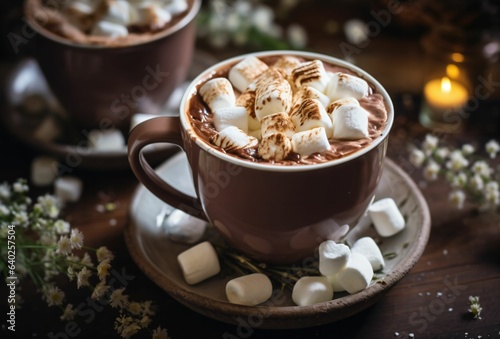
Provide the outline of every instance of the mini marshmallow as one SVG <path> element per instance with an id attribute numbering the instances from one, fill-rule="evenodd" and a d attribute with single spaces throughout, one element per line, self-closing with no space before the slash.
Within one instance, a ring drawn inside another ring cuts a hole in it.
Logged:
<path id="1" fill-rule="evenodd" d="M 181 253 L 177 256 L 177 260 L 180 266 L 184 279 L 189 285 L 193 285 L 216 275 L 220 272 L 220 265 L 217 254 L 211 242 L 205 241 L 190 248 Z"/>
<path id="2" fill-rule="evenodd" d="M 324 94 L 320 92 L 315 88 L 310 86 L 303 86 L 293 95 L 292 102 L 292 111 L 298 107 L 305 99 L 316 99 L 320 102 L 322 106 L 326 108 L 330 102 L 330 98 Z"/>
<path id="3" fill-rule="evenodd" d="M 180 14 L 184 12 L 188 9 L 188 4 L 186 0 L 170 0 L 172 1 L 167 1 L 162 7 L 165 11 L 169 12 L 172 16 L 175 16 Z"/>
<path id="4" fill-rule="evenodd" d="M 104 16 L 103 20 L 125 26 L 129 25 L 131 20 L 130 17 L 130 6 L 128 1 L 108 0 L 106 3 L 107 7 L 107 11 Z"/>
<path id="5" fill-rule="evenodd" d="M 193 244 L 199 241 L 204 235 L 207 225 L 205 221 L 194 217 L 176 208 L 164 221 L 164 225 L 168 238 L 173 241 L 185 244 Z"/>
<path id="6" fill-rule="evenodd" d="M 382 269 L 385 265 L 384 259 L 379 247 L 374 240 L 370 237 L 364 237 L 357 240 L 354 244 L 351 249 L 352 252 L 358 253 L 366 257 L 369 261 L 372 267 L 373 271 L 377 271 Z"/>
<path id="7" fill-rule="evenodd" d="M 327 278 L 331 285 L 334 292 L 344 292 L 345 290 L 340 284 L 337 279 L 336 275 L 329 275 L 331 276 L 327 276 Z"/>
<path id="8" fill-rule="evenodd" d="M 154 3 L 146 3 L 138 6 L 132 9 L 130 13 L 131 21 L 131 25 L 143 26 L 147 26 L 153 30 L 157 30 L 163 27 L 172 20 L 172 14 L 160 7 Z"/>
<path id="9" fill-rule="evenodd" d="M 53 183 L 56 177 L 57 173 L 57 162 L 54 158 L 47 156 L 37 156 L 31 163 L 31 179 L 32 183 L 36 186 L 45 186 L 49 185 Z"/>
<path id="10" fill-rule="evenodd" d="M 54 183 L 54 190 L 55 194 L 61 201 L 66 202 L 75 202 L 79 200 L 82 192 L 83 186 L 82 180 L 74 176 L 64 176 L 56 179 Z"/>
<path id="11" fill-rule="evenodd" d="M 199 92 L 203 99 L 210 109 L 213 112 L 219 108 L 226 107 L 230 107 L 235 106 L 236 98 L 231 84 L 229 80 L 222 77 L 218 77 L 208 81 L 200 87 Z"/>
<path id="12" fill-rule="evenodd" d="M 296 88 L 299 88 L 306 85 L 315 88 L 323 94 L 330 80 L 330 78 L 324 67 L 323 61 L 317 60 L 313 60 L 311 61 L 305 62 L 293 70 L 291 76 L 293 83 Z"/>
<path id="13" fill-rule="evenodd" d="M 373 270 L 371 265 L 367 258 L 360 254 L 351 252 L 350 258 L 346 265 L 342 270 L 337 273 L 335 277 L 344 290 L 351 294 L 356 293 L 365 289 L 368 287 L 373 277 Z"/>
<path id="14" fill-rule="evenodd" d="M 128 31 L 126 27 L 122 25 L 107 21 L 100 21 L 95 24 L 93 29 L 90 35 L 108 37 L 112 38 L 123 37 L 128 35 Z"/>
<path id="15" fill-rule="evenodd" d="M 342 105 L 333 110 L 331 116 L 333 123 L 333 138 L 339 140 L 357 140 L 368 137 L 368 112 L 363 108 L 359 106 L 349 105 Z"/>
<path id="16" fill-rule="evenodd" d="M 338 72 L 332 74 L 329 80 L 328 85 L 325 92 L 328 97 L 333 101 L 343 98 L 348 97 L 353 97 L 358 100 L 368 95 L 370 90 L 367 82 L 363 79 L 359 77 L 344 73 Z"/>
<path id="17" fill-rule="evenodd" d="M 241 92 L 242 92 L 247 88 L 249 84 L 255 80 L 259 75 L 268 69 L 267 64 L 263 62 L 255 56 L 248 56 L 242 60 L 232 67 L 228 74 L 228 78 L 234 87 Z"/>
<path id="18" fill-rule="evenodd" d="M 261 121 L 260 120 L 261 126 L 262 136 L 264 137 L 271 134 L 278 133 L 284 133 L 290 139 L 295 133 L 295 126 L 289 115 L 283 112 L 279 112 L 281 113 L 276 113 L 263 117 Z"/>
<path id="19" fill-rule="evenodd" d="M 405 226 L 405 220 L 398 207 L 394 200 L 391 198 L 385 198 L 379 200 L 372 203 L 368 209 L 368 213 L 373 223 L 378 234 L 383 237 L 389 237 L 394 235 L 403 230 Z"/>
<path id="20" fill-rule="evenodd" d="M 280 69 L 284 71 L 285 73 L 290 74 L 293 72 L 291 71 L 299 66 L 300 66 L 301 62 L 298 58 L 291 56 L 280 56 L 277 60 L 272 66 L 272 67 Z"/>
<path id="21" fill-rule="evenodd" d="M 259 88 L 263 88 L 269 83 L 279 79 L 285 79 L 282 73 L 277 69 L 273 67 L 270 67 L 265 71 L 258 76 L 254 81 L 249 84 L 246 90 L 249 91 L 256 91 L 258 87 Z"/>
<path id="22" fill-rule="evenodd" d="M 285 159 L 292 150 L 292 145 L 290 139 L 283 133 L 276 133 L 263 136 L 258 148 L 258 152 L 261 157 L 266 160 L 270 160 L 279 161 Z"/>
<path id="23" fill-rule="evenodd" d="M 319 270 L 322 275 L 327 276 L 334 275 L 342 269 L 347 263 L 351 255 L 351 251 L 347 245 L 343 244 L 338 244 L 331 240 L 326 240 L 320 244 L 319 249 Z"/>
<path id="24" fill-rule="evenodd" d="M 213 113 L 213 123 L 217 131 L 220 131 L 227 127 L 232 126 L 237 127 L 246 133 L 248 132 L 248 118 L 247 111 L 245 107 L 237 106 L 232 107 L 223 107 L 216 109 Z"/>
<path id="25" fill-rule="evenodd" d="M 256 88 L 255 112 L 256 116 L 259 121 L 265 116 L 273 113 L 284 112 L 288 113 L 291 106 L 292 92 L 289 83 L 285 79 L 282 78 L 269 82 L 265 86 Z"/>
<path id="26" fill-rule="evenodd" d="M 97 7 L 99 3 L 95 1 L 89 1 L 82 0 L 80 1 L 73 1 L 68 4 L 65 8 L 65 9 L 70 15 L 81 16 L 85 16 L 93 14 L 96 10 Z"/>
<path id="27" fill-rule="evenodd" d="M 253 306 L 263 303 L 271 297 L 272 293 L 272 284 L 269 278 L 264 274 L 258 273 L 251 274 L 232 279 L 226 285 L 225 291 L 228 301 L 235 304 Z"/>
<path id="28" fill-rule="evenodd" d="M 327 137 L 328 138 L 332 136 L 334 132 L 334 128 L 332 120 L 321 103 L 316 99 L 304 99 L 300 105 L 290 112 L 290 116 L 296 128 L 297 132 L 309 130 L 319 127 L 324 127 Z"/>
<path id="29" fill-rule="evenodd" d="M 296 305 L 301 306 L 307 306 L 327 301 L 332 300 L 334 292 L 332 286 L 326 277 L 316 276 L 304 276 L 299 279 L 295 284 L 292 291 L 292 299 Z"/>
<path id="30" fill-rule="evenodd" d="M 116 129 L 112 129 L 102 130 L 95 129 L 90 131 L 87 137 L 92 147 L 97 151 L 119 151 L 124 149 L 125 145 L 125 140 L 123 135 L 120 131 Z"/>
<path id="31" fill-rule="evenodd" d="M 344 97 L 346 98 L 339 99 L 331 102 L 326 106 L 326 110 L 328 114 L 334 113 L 333 112 L 333 111 L 341 106 L 353 106 L 360 107 L 359 101 L 356 99 L 352 97 Z"/>
<path id="32" fill-rule="evenodd" d="M 260 130 L 261 127 L 259 122 L 256 117 L 254 109 L 255 103 L 255 95 L 256 95 L 255 91 L 244 91 L 236 100 L 236 106 L 240 106 L 245 107 L 247 112 L 248 128 L 251 131 Z"/>
<path id="33" fill-rule="evenodd" d="M 240 129 L 234 126 L 229 126 L 224 129 L 210 139 L 213 144 L 220 147 L 229 152 L 235 151 L 236 150 L 255 146 L 258 144 L 258 140 L 254 137 L 250 136 Z"/>
<path id="34" fill-rule="evenodd" d="M 306 156 L 318 152 L 322 152 L 331 149 L 331 147 L 327 137 L 325 129 L 322 127 L 318 127 L 313 129 L 296 133 L 292 138 L 292 145 L 293 151 L 301 155 L 302 156 Z"/>

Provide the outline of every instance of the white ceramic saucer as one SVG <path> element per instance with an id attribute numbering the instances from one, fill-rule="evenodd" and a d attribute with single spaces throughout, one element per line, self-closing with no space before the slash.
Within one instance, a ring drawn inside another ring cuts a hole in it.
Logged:
<path id="1" fill-rule="evenodd" d="M 262 328 L 278 329 L 283 328 L 299 328 L 315 326 L 328 323 L 348 317 L 369 307 L 382 297 L 390 288 L 406 275 L 420 257 L 427 243 L 430 231 L 430 217 L 428 207 L 420 191 L 410 178 L 396 165 L 387 158 L 381 181 L 376 193 L 376 199 L 391 197 L 396 201 L 407 222 L 405 229 L 393 237 L 382 239 L 379 245 L 383 254 L 394 253 L 394 258 L 386 260 L 383 278 L 375 281 L 365 290 L 355 294 L 337 293 L 331 301 L 309 306 L 294 306 L 287 289 L 284 297 L 272 298 L 262 305 L 253 307 L 230 304 L 225 297 L 225 284 L 231 277 L 217 276 L 193 286 L 188 285 L 184 280 L 176 260 L 178 254 L 190 246 L 174 243 L 167 238 L 164 228 L 158 226 L 157 217 L 165 211 L 165 204 L 141 185 L 136 190 L 130 208 L 131 221 L 125 231 L 126 242 L 133 259 L 148 277 L 178 301 L 197 312 L 217 320 L 238 325 L 238 319 L 258 316 L 262 321 Z M 195 195 L 185 154 L 181 152 L 157 168 L 158 175 L 186 194 Z M 373 226 L 368 223 L 360 224 L 347 235 L 346 241 L 351 245 L 356 239 L 367 235 L 377 238 Z M 210 227 L 203 240 L 217 240 L 218 236 Z M 173 209 L 167 205 L 167 210 Z"/>

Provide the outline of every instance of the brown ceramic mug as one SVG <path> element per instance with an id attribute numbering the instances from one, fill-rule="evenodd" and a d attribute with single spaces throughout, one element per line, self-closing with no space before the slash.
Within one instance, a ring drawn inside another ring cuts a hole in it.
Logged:
<path id="1" fill-rule="evenodd" d="M 38 33 L 35 37 L 36 41 L 35 57 L 53 93 L 76 124 L 86 128 L 98 128 L 103 129 L 113 127 L 128 131 L 131 116 L 136 113 L 145 113 L 156 114 L 160 113 L 173 90 L 186 79 L 191 62 L 195 41 L 195 18 L 201 5 L 201 0 L 188 0 L 189 5 L 187 13 L 183 14 L 168 27 L 143 39 L 120 45 L 82 44 L 56 34 L 44 27 L 42 23 L 48 21 L 48 17 L 43 11 L 38 14 L 38 20 L 34 19 L 34 3 L 41 0 L 27 0 L 25 7 L 25 16 L 30 26 Z M 64 2 L 51 2 L 53 5 Z"/>
<path id="2" fill-rule="evenodd" d="M 238 250 L 257 260 L 270 263 L 291 264 L 313 255 L 317 246 L 326 239 L 339 240 L 355 225 L 367 208 L 373 197 L 381 176 L 388 140 L 388 135 L 392 125 L 394 114 L 391 100 L 385 89 L 371 76 L 364 71 L 344 61 L 328 56 L 306 52 L 280 51 L 253 53 L 254 56 L 294 55 L 308 59 L 318 59 L 331 64 L 347 68 L 367 80 L 384 99 L 387 111 L 387 124 L 381 135 L 364 148 L 352 154 L 339 159 L 311 165 L 279 166 L 265 163 L 257 163 L 223 153 L 197 135 L 188 116 L 189 100 L 196 92 L 198 85 L 214 74 L 216 70 L 243 59 L 246 55 L 230 59 L 213 66 L 197 77 L 188 87 L 181 102 L 180 117 L 160 117 L 143 122 L 134 128 L 129 135 L 129 161 L 133 171 L 142 184 L 153 193 L 168 204 L 209 221 L 222 237 Z M 160 178 L 146 161 L 141 151 L 145 146 L 160 142 L 171 143 L 180 146 L 187 155 L 197 197 L 194 199 L 178 191 Z"/>

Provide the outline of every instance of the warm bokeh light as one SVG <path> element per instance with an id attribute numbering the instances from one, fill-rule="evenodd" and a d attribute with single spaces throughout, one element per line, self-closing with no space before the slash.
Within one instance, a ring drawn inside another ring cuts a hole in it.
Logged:
<path id="1" fill-rule="evenodd" d="M 444 92 L 449 93 L 451 90 L 451 83 L 449 78 L 445 77 L 443 77 L 441 81 L 441 90 Z"/>
<path id="2" fill-rule="evenodd" d="M 459 63 L 464 61 L 464 55 L 460 53 L 452 53 L 451 58 L 454 62 L 458 62 Z"/>
<path id="3" fill-rule="evenodd" d="M 447 76 L 453 79 L 457 79 L 460 75 L 460 68 L 453 64 L 450 64 L 446 66 L 446 72 Z"/>

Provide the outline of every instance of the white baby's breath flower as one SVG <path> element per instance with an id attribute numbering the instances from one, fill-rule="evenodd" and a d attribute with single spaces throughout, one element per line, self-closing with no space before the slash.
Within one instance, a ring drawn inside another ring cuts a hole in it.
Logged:
<path id="1" fill-rule="evenodd" d="M 42 213 L 50 218 L 54 218 L 53 219 L 57 218 L 60 212 L 59 207 L 59 200 L 54 196 L 47 194 L 46 195 L 38 197 L 37 201 L 37 205 L 40 209 Z"/>
<path id="2" fill-rule="evenodd" d="M 57 237 L 55 234 L 49 233 L 45 233 L 43 234 L 42 234 L 39 240 L 40 245 L 51 246 L 52 246 L 56 245 L 57 241 Z"/>
<path id="3" fill-rule="evenodd" d="M 488 182 L 485 188 L 486 191 L 489 192 L 495 192 L 499 190 L 499 186 L 498 182 L 493 181 L 489 181 L 491 182 Z"/>
<path id="4" fill-rule="evenodd" d="M 125 288 L 119 288 L 121 289 L 116 289 L 111 293 L 110 298 L 110 305 L 114 308 L 118 308 L 122 309 L 127 307 L 129 303 L 128 299 L 128 295 L 123 294 Z"/>
<path id="5" fill-rule="evenodd" d="M 425 135 L 425 139 L 422 144 L 422 147 L 427 156 L 428 155 L 432 154 L 437 147 L 439 142 L 439 139 L 436 137 L 430 134 Z"/>
<path id="6" fill-rule="evenodd" d="M 473 146 L 469 144 L 464 144 L 462 147 L 462 153 L 465 155 L 469 155 L 473 154 L 475 150 L 474 146 Z"/>
<path id="7" fill-rule="evenodd" d="M 92 299 L 98 300 L 102 298 L 108 291 L 109 290 L 109 286 L 104 283 L 106 282 L 102 281 L 100 283 L 96 285 L 91 296 Z"/>
<path id="8" fill-rule="evenodd" d="M 66 236 L 61 236 L 57 244 L 57 253 L 65 254 L 69 254 L 71 251 L 71 246 L 70 239 Z"/>
<path id="9" fill-rule="evenodd" d="M 456 150 L 452 152 L 451 152 L 449 157 L 449 161 L 446 163 L 446 167 L 450 170 L 457 172 L 468 166 L 469 162 L 468 161 L 463 155 L 461 151 Z"/>
<path id="10" fill-rule="evenodd" d="M 141 313 L 144 315 L 153 316 L 155 313 L 155 311 L 151 300 L 145 300 L 147 301 L 143 301 L 141 305 L 142 309 Z"/>
<path id="11" fill-rule="evenodd" d="M 141 303 L 137 302 L 130 302 L 129 306 L 128 304 L 128 309 L 130 312 L 131 313 L 135 315 L 139 315 L 141 313 L 142 309 Z"/>
<path id="12" fill-rule="evenodd" d="M 88 286 L 89 284 L 88 278 L 89 280 L 90 276 L 91 278 L 92 272 L 85 267 L 83 267 L 77 275 L 77 287 L 78 289 L 83 286 Z"/>
<path id="13" fill-rule="evenodd" d="M 80 261 L 81 264 L 88 267 L 94 267 L 94 263 L 92 262 L 92 258 L 90 256 L 86 251 Z"/>
<path id="14" fill-rule="evenodd" d="M 142 328 L 147 328 L 151 323 L 151 318 L 147 316 L 143 316 L 139 321 L 139 326 Z"/>
<path id="15" fill-rule="evenodd" d="M 61 315 L 60 319 L 65 321 L 69 321 L 73 320 L 76 314 L 76 310 L 74 309 L 72 304 L 67 304 L 62 315 Z"/>
<path id="16" fill-rule="evenodd" d="M 434 157 L 438 159 L 439 161 L 443 161 L 447 158 L 450 153 L 449 149 L 445 147 L 441 147 L 435 150 Z"/>
<path id="17" fill-rule="evenodd" d="M 10 211 L 8 207 L 1 203 L 0 204 L 0 217 L 6 217 L 10 215 Z"/>
<path id="18" fill-rule="evenodd" d="M 454 188 L 463 188 L 467 183 L 467 179 L 468 181 L 467 175 L 463 172 L 461 172 L 457 174 L 454 174 L 450 182 L 451 182 L 451 186 Z"/>
<path id="19" fill-rule="evenodd" d="M 411 151 L 409 159 L 410 163 L 417 167 L 421 167 L 424 162 L 426 158 L 425 154 L 421 150 L 417 148 L 413 148 Z"/>
<path id="20" fill-rule="evenodd" d="M 167 330 L 158 326 L 153 332 L 152 337 L 152 339 L 169 339 L 169 338 Z"/>
<path id="21" fill-rule="evenodd" d="M 97 268 L 97 272 L 98 276 L 101 281 L 104 281 L 109 274 L 109 271 L 111 267 L 110 262 L 108 259 L 106 259 L 104 260 L 98 264 Z"/>
<path id="22" fill-rule="evenodd" d="M 497 154 L 500 150 L 500 146 L 497 141 L 493 140 L 491 140 L 487 142 L 485 146 L 486 151 L 492 159 L 496 157 Z"/>
<path id="23" fill-rule="evenodd" d="M 98 262 L 101 262 L 105 260 L 111 261 L 114 257 L 113 253 L 106 247 L 104 246 L 102 246 L 97 249 L 96 254 Z"/>
<path id="24" fill-rule="evenodd" d="M 14 216 L 12 223 L 17 226 L 19 226 L 26 227 L 28 223 L 28 214 L 24 211 L 20 211 L 18 212 L 14 212 L 13 216 Z"/>
<path id="25" fill-rule="evenodd" d="M 489 178 L 491 174 L 492 170 L 486 161 L 481 160 L 475 162 L 472 167 L 472 171 L 476 174 L 479 175 L 484 178 Z"/>
<path id="26" fill-rule="evenodd" d="M 292 47 L 298 49 L 302 49 L 306 47 L 308 39 L 307 32 L 301 25 L 297 24 L 292 24 L 288 26 L 287 31 L 287 38 L 289 42 Z"/>
<path id="27" fill-rule="evenodd" d="M 54 222 L 54 228 L 57 234 L 67 234 L 70 230 L 70 225 L 67 221 L 60 219 L 59 219 Z"/>
<path id="28" fill-rule="evenodd" d="M 45 297 L 48 304 L 48 306 L 56 306 L 61 305 L 63 300 L 64 300 L 65 294 L 62 290 L 55 286 L 50 285 L 46 288 L 45 293 Z"/>
<path id="29" fill-rule="evenodd" d="M 433 161 L 430 161 L 425 167 L 423 171 L 423 174 L 426 180 L 433 181 L 437 179 L 440 169 L 440 165 Z"/>
<path id="30" fill-rule="evenodd" d="M 121 331 L 120 336 L 126 339 L 127 339 L 136 334 L 141 328 L 138 324 L 134 323 L 132 323 L 127 326 Z"/>
<path id="31" fill-rule="evenodd" d="M 19 193 L 23 193 L 28 192 L 29 188 L 27 184 L 23 182 L 19 181 L 18 181 L 14 183 L 12 187 L 13 192 Z"/>
<path id="32" fill-rule="evenodd" d="M 6 182 L 2 182 L 4 183 L 0 184 L 0 199 L 4 199 L 6 200 L 10 198 L 11 196 L 11 189 L 10 185 Z"/>
<path id="33" fill-rule="evenodd" d="M 457 191 L 452 191 L 449 196 L 449 199 L 451 203 L 454 207 L 458 209 L 462 209 L 465 201 L 466 196 L 464 192 L 460 190 L 455 190 Z"/>
<path id="34" fill-rule="evenodd" d="M 77 229 L 72 229 L 71 231 L 70 240 L 71 248 L 76 249 L 81 249 L 83 245 L 83 241 L 84 237 L 82 233 Z"/>
<path id="35" fill-rule="evenodd" d="M 471 189 L 475 192 L 479 192 L 483 190 L 484 186 L 484 182 L 482 178 L 478 175 L 476 174 L 469 179 L 469 185 Z"/>

